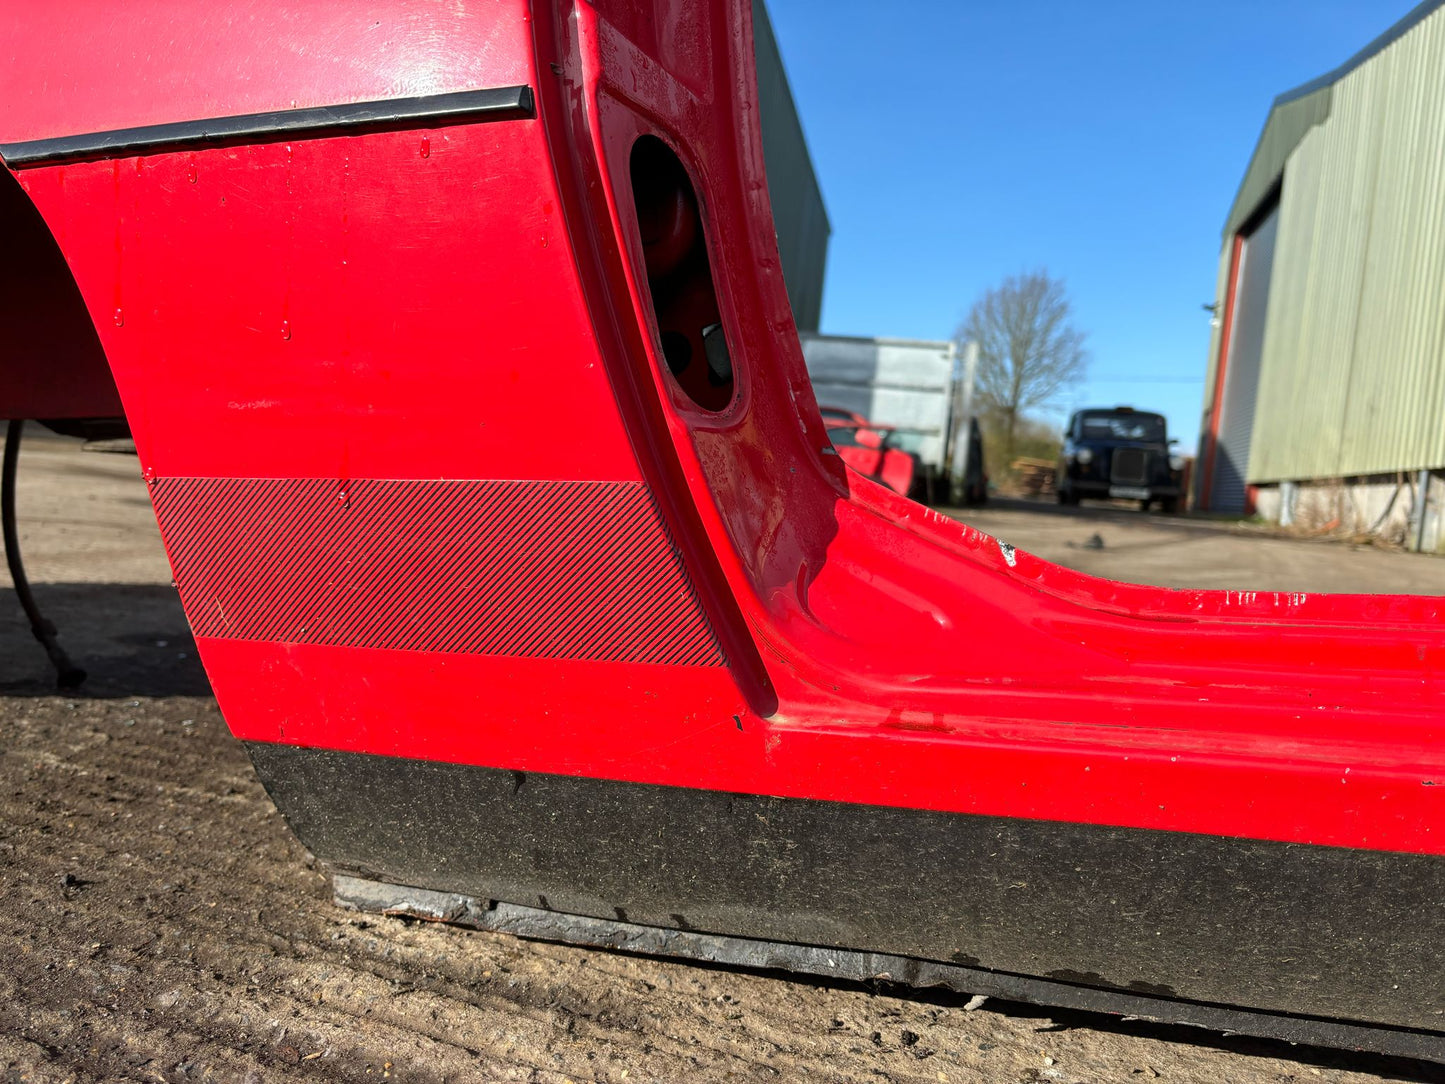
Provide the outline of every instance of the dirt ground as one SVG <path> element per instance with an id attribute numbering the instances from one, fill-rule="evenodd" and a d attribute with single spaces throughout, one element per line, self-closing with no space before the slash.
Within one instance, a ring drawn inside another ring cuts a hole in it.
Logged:
<path id="1" fill-rule="evenodd" d="M 80 452 L 73 443 L 36 439 L 22 462 L 21 516 L 37 592 L 91 678 L 80 694 L 58 696 L 5 580 L 0 591 L 0 1037 L 0 1068 L 14 1081 L 376 1080 L 421 1081 L 721 1081 L 788 1080 L 932 1082 L 1344 1082 L 1445 1079 L 1429 1066 L 997 1003 L 969 1013 L 961 997 L 818 983 L 567 947 L 336 910 L 326 877 L 282 823 L 211 700 L 175 597 L 134 458 Z M 1339 579 L 1277 584 L 1294 590 L 1339 586 L 1424 590 L 1445 588 L 1445 561 L 1251 538 L 1103 509 L 1072 514 L 998 507 L 973 521 L 1043 555 L 1123 562 L 1090 567 L 1208 582 L 1212 538 L 1239 574 L 1292 576 L 1319 557 Z M 1104 549 L 1078 548 L 1097 531 Z M 1181 567 L 1167 570 L 1171 547 Z"/>

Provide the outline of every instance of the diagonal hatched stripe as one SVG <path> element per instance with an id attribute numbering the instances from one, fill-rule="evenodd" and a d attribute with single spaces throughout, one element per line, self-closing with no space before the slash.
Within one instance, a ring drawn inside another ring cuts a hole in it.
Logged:
<path id="1" fill-rule="evenodd" d="M 643 483 L 556 481 L 444 481 L 170 478 L 155 483 L 152 494 L 186 613 L 197 636 L 419 650 L 706 666 L 724 665 L 724 657 L 651 494 Z"/>

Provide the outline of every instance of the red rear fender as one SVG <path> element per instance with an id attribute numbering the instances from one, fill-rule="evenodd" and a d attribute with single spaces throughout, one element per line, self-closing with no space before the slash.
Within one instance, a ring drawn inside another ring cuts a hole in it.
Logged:
<path id="1" fill-rule="evenodd" d="M 32 89 L 63 41 L 8 76 L 23 92 L 1 150 L 59 245 L 126 404 L 185 605 L 223 710 L 241 737 L 509 768 L 777 795 L 1445 854 L 1440 665 L 1445 638 L 1437 599 L 1171 591 L 1100 581 L 1051 566 L 847 473 L 832 451 L 808 383 L 782 279 L 758 136 L 749 3 L 580 3 L 498 4 L 472 19 L 388 6 L 390 36 L 376 40 L 349 4 L 320 8 L 305 27 L 239 28 L 231 55 L 213 37 L 167 34 L 182 45 L 148 95 L 103 96 L 122 57 L 154 28 L 143 17 L 112 35 L 71 33 L 64 89 L 52 101 Z M 670 148 L 693 196 L 677 260 L 647 263 L 633 150 L 646 138 Z M 680 321 L 696 361 L 715 315 L 732 369 L 716 396 L 670 370 L 662 336 Z M 217 127 L 146 127 L 279 110 Z M 283 65 L 251 36 L 298 46 Z M 42 5 L 26 16 L 39 37 L 52 19 Z"/>

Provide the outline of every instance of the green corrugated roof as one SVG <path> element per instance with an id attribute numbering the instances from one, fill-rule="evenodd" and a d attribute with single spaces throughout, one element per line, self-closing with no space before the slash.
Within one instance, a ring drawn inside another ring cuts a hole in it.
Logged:
<path id="1" fill-rule="evenodd" d="M 1279 184 L 1286 161 L 1307 131 L 1327 118 L 1330 113 L 1333 87 L 1338 81 L 1393 43 L 1444 4 L 1445 0 L 1423 0 L 1403 18 L 1338 67 L 1277 97 L 1274 101 L 1225 223 L 1223 233 L 1226 238 L 1231 237 L 1245 225 Z"/>
<path id="2" fill-rule="evenodd" d="M 1423 19 L 1332 84 L 1329 117 L 1303 133 L 1284 166 L 1247 478 L 1251 483 L 1360 476 L 1445 467 L 1445 254 L 1445 4 L 1435 4 Z"/>
<path id="3" fill-rule="evenodd" d="M 753 0 L 755 50 L 759 93 L 759 113 L 764 161 L 785 285 L 799 330 L 815 331 L 819 328 L 830 226 L 822 195 L 774 32 L 762 0 Z"/>

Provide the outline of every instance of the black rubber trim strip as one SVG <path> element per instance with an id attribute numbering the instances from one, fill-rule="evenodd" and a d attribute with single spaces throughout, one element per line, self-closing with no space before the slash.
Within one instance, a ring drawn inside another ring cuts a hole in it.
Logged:
<path id="1" fill-rule="evenodd" d="M 748 794 L 528 772 L 253 742 L 247 746 L 264 786 L 303 844 L 335 871 L 378 881 L 644 926 L 891 955 L 1154 998 L 1431 1033 L 1436 1056 L 1445 1055 L 1445 915 L 1440 908 L 1445 859 L 1432 856 Z"/>
<path id="2" fill-rule="evenodd" d="M 527 86 L 512 86 L 425 96 L 278 111 L 153 125 L 0 145 L 0 157 L 9 167 L 18 168 L 155 153 L 188 147 L 267 142 L 285 138 L 312 138 L 365 131 L 533 118 L 535 114 L 533 90 Z"/>

